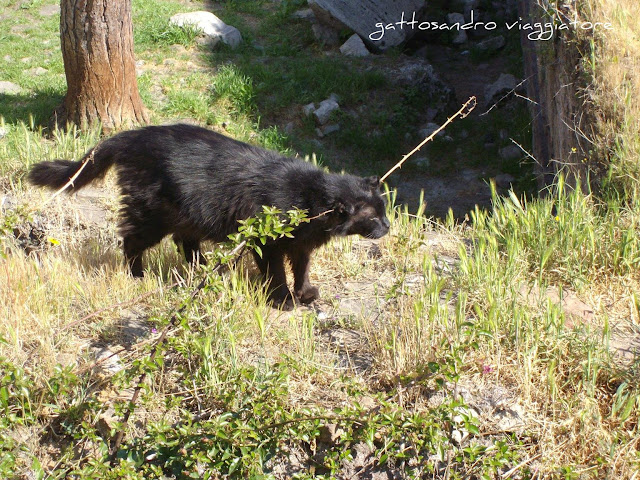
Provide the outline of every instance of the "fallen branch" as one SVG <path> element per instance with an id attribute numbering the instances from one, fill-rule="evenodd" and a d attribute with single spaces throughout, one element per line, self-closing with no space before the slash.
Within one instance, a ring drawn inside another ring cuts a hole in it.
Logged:
<path id="1" fill-rule="evenodd" d="M 45 201 L 44 201 L 40 207 L 41 208 L 50 202 L 71 186 L 73 186 L 75 180 L 77 179 L 88 163 L 93 161 L 96 153 L 101 143 L 98 143 L 91 151 L 90 153 L 75 173 L 69 180 L 65 185 L 64 185 Z"/>
<path id="2" fill-rule="evenodd" d="M 416 147 L 412 151 L 407 154 L 395 165 L 386 173 L 380 178 L 380 183 L 384 182 L 395 170 L 400 169 L 402 165 L 408 158 L 421 149 L 424 145 L 430 141 L 441 131 L 457 117 L 464 118 L 476 107 L 477 103 L 476 97 L 472 96 L 453 116 L 448 118 L 446 122 L 425 139 Z"/>
<path id="3" fill-rule="evenodd" d="M 147 372 L 143 372 L 138 379 L 130 401 L 122 419 L 122 425 L 114 440 L 110 455 L 110 463 L 113 467 L 116 461 L 117 453 L 124 437 L 126 427 L 129 419 L 134 410 L 144 382 L 147 376 Z M 170 329 L 176 326 L 179 320 L 180 315 L 184 312 L 188 305 L 206 285 L 208 277 L 210 276 L 206 275 L 190 294 L 188 298 L 172 316 L 169 322 L 160 335 L 153 346 L 149 354 L 149 361 L 153 363 L 159 350 L 159 346 L 166 341 Z M 240 257 L 247 243 L 246 239 L 240 243 L 230 252 L 229 257 L 235 261 Z M 211 272 L 215 273 L 226 264 L 219 260 Z"/>

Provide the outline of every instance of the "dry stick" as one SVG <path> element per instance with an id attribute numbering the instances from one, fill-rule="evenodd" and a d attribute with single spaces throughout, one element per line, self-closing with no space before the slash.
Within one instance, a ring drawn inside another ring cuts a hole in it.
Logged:
<path id="1" fill-rule="evenodd" d="M 453 116 L 448 118 L 446 122 L 425 139 L 416 147 L 402 158 L 397 164 L 381 177 L 380 183 L 384 182 L 395 170 L 400 169 L 403 163 L 412 155 L 418 151 L 428 142 L 430 141 L 451 122 L 458 117 L 464 118 L 476 107 L 477 103 L 476 97 L 472 96 Z"/>
<path id="2" fill-rule="evenodd" d="M 122 442 L 128 421 L 134 409 L 142 387 L 142 385 L 147 376 L 147 372 L 143 372 L 139 378 L 126 411 L 123 417 L 121 428 L 115 437 L 114 442 L 110 456 L 110 464 L 114 467 L 118 450 Z M 208 276 L 205 276 L 198 285 L 191 293 L 187 301 L 183 302 L 182 306 L 173 314 L 168 324 L 164 329 L 152 348 L 148 359 L 153 362 L 158 351 L 158 347 L 165 341 L 171 328 L 175 326 L 178 321 L 179 316 L 186 308 L 189 302 L 195 298 L 195 297 L 206 284 Z M 245 239 L 230 252 L 230 257 L 234 259 L 239 258 L 247 243 Z M 210 273 L 215 273 L 224 265 L 220 260 Z"/>
<path id="3" fill-rule="evenodd" d="M 115 465 L 117 453 L 124 437 L 124 432 L 129 419 L 135 408 L 143 383 L 147 376 L 147 372 L 143 372 L 140 376 L 128 405 L 127 410 L 123 416 L 121 429 L 115 437 L 110 456 L 110 461 L 111 467 Z M 206 284 L 207 277 L 205 277 L 191 293 L 188 300 L 173 314 L 168 324 L 156 341 L 149 354 L 149 360 L 153 362 L 158 351 L 158 347 L 165 341 L 171 328 L 176 324 L 178 317 L 186 308 L 189 301 L 193 300 L 198 293 Z M 230 252 L 230 258 L 236 259 L 239 258 L 247 244 L 245 239 Z M 322 217 L 334 211 L 328 210 L 308 219 L 310 221 Z M 213 269 L 212 273 L 217 272 L 223 265 L 220 260 Z"/>
<path id="4" fill-rule="evenodd" d="M 68 188 L 73 185 L 74 182 L 78 177 L 84 169 L 88 163 L 93 161 L 95 154 L 101 144 L 99 142 L 91 151 L 88 157 L 83 161 L 81 165 L 78 169 L 65 185 L 64 185 L 58 190 L 41 205 L 42 207 L 53 200 Z"/>

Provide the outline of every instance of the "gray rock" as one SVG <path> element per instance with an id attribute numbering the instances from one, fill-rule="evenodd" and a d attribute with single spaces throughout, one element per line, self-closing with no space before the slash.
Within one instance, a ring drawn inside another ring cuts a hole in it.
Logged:
<path id="1" fill-rule="evenodd" d="M 361 37 L 368 47 L 378 51 L 382 51 L 401 44 L 411 37 L 418 30 L 406 25 L 401 28 L 395 24 L 402 20 L 404 12 L 404 21 L 412 21 L 414 11 L 417 19 L 425 5 L 425 0 L 396 0 L 392 2 L 387 0 L 309 0 L 309 4 L 319 22 L 339 30 L 346 27 L 352 30 Z M 385 29 L 381 27 L 390 24 L 394 24 L 395 29 Z"/>
<path id="2" fill-rule="evenodd" d="M 436 123 L 430 122 L 425 125 L 425 127 L 419 130 L 419 135 L 424 138 L 425 138 L 431 135 L 437 130 L 441 127 L 437 124 Z M 444 134 L 444 130 L 437 134 L 437 136 L 442 137 Z"/>
<path id="3" fill-rule="evenodd" d="M 14 210 L 16 208 L 17 204 L 15 197 L 8 195 L 4 195 L 0 197 L 0 211 Z"/>
<path id="4" fill-rule="evenodd" d="M 508 189 L 515 180 L 515 179 L 512 175 L 508 174 L 498 174 L 494 179 L 497 187 L 503 189 Z"/>
<path id="5" fill-rule="evenodd" d="M 458 24 L 458 30 L 453 29 L 452 31 L 455 35 L 452 41 L 453 44 L 458 45 L 465 43 L 468 39 L 466 31 L 459 28 L 465 24 L 465 19 L 463 14 L 454 12 L 447 15 L 447 23 L 450 25 Z"/>
<path id="6" fill-rule="evenodd" d="M 429 157 L 425 156 L 420 156 L 422 157 L 417 157 L 414 161 L 415 165 L 422 169 L 426 169 L 430 167 L 431 163 Z"/>
<path id="7" fill-rule="evenodd" d="M 319 23 L 314 23 L 312 26 L 312 30 L 315 37 L 317 41 L 323 45 L 330 46 L 336 46 L 340 44 L 340 40 L 338 30 L 332 27 L 325 24 Z"/>
<path id="8" fill-rule="evenodd" d="M 409 61 L 403 62 L 387 69 L 387 75 L 390 83 L 396 84 L 400 87 L 414 89 L 419 92 L 425 100 L 424 104 L 429 106 L 426 113 L 426 120 L 432 121 L 439 115 L 443 113 L 448 113 L 453 109 L 459 108 L 456 99 L 454 91 L 448 86 L 443 83 L 436 73 L 432 65 L 425 61 L 415 58 L 410 58 Z"/>
<path id="9" fill-rule="evenodd" d="M 105 373 L 113 375 L 124 369 L 123 363 L 118 354 L 106 347 L 101 348 L 92 349 L 94 354 L 98 369 L 102 370 Z"/>
<path id="10" fill-rule="evenodd" d="M 321 102 L 318 107 L 313 113 L 317 123 L 320 125 L 325 125 L 330 118 L 333 112 L 339 110 L 339 105 L 334 99 L 328 99 Z"/>
<path id="11" fill-rule="evenodd" d="M 521 159 L 523 155 L 522 150 L 518 146 L 514 145 L 510 145 L 500 149 L 499 152 L 500 157 L 505 160 L 510 161 Z"/>
<path id="12" fill-rule="evenodd" d="M 283 129 L 285 133 L 290 135 L 291 134 L 293 133 L 294 129 L 295 126 L 293 122 L 288 122 L 284 127 Z"/>
<path id="13" fill-rule="evenodd" d="M 438 109 L 432 108 L 428 108 L 426 113 L 426 117 L 427 121 L 432 121 L 435 119 L 439 112 Z"/>
<path id="14" fill-rule="evenodd" d="M 468 41 L 468 37 L 466 33 L 467 32 L 460 30 L 455 36 L 451 42 L 455 45 L 460 45 L 465 43 Z"/>
<path id="15" fill-rule="evenodd" d="M 503 48 L 506 44 L 506 41 L 503 35 L 497 35 L 499 36 L 489 38 L 480 42 L 475 46 L 482 52 L 494 52 Z"/>
<path id="16" fill-rule="evenodd" d="M 35 76 L 41 76 L 47 73 L 49 71 L 48 70 L 42 67 L 36 67 L 24 71 L 24 73 Z"/>
<path id="17" fill-rule="evenodd" d="M 8 81 L 0 81 L 0 95 L 3 94 L 17 94 L 21 92 L 22 91 L 21 87 L 16 84 L 13 83 Z"/>
<path id="18" fill-rule="evenodd" d="M 323 136 L 327 136 L 333 133 L 340 131 L 340 125 L 336 124 L 333 124 L 322 127 L 321 129 Z"/>
<path id="19" fill-rule="evenodd" d="M 368 56 L 370 53 L 361 38 L 357 34 L 353 34 L 340 48 L 340 50 L 343 55 L 350 56 L 354 56 L 361 57 Z"/>
<path id="20" fill-rule="evenodd" d="M 315 15 L 311 9 L 307 8 L 308 9 L 303 9 L 295 11 L 291 16 L 293 18 L 311 21 L 315 20 Z"/>
<path id="21" fill-rule="evenodd" d="M 489 105 L 499 100 L 503 96 L 509 92 L 516 89 L 519 83 L 519 82 L 512 74 L 501 74 L 497 81 L 487 86 L 485 90 L 485 99 L 487 104 Z"/>
<path id="22" fill-rule="evenodd" d="M 234 49 L 238 47 L 242 41 L 242 37 L 239 31 L 234 27 L 226 24 L 219 18 L 211 12 L 199 11 L 197 12 L 181 13 L 175 15 L 170 18 L 170 24 L 180 26 L 191 25 L 201 30 L 206 37 L 215 45 L 219 40 Z"/>
<path id="23" fill-rule="evenodd" d="M 331 93 L 328 98 L 331 100 L 332 100 L 339 104 L 341 100 L 341 99 L 339 95 L 335 93 Z"/>
<path id="24" fill-rule="evenodd" d="M 309 116 L 316 110 L 316 106 L 315 103 L 312 103 L 305 105 L 302 109 L 305 116 Z"/>

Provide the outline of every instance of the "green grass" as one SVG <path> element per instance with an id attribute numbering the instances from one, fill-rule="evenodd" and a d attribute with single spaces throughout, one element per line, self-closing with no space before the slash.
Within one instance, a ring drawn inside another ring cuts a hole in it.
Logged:
<path id="1" fill-rule="evenodd" d="M 61 60 L 56 52 L 57 20 L 39 17 L 39 8 L 54 1 L 27 2 L 7 19 L 0 44 L 3 78 L 21 84 L 25 94 L 1 97 L 0 184 L 19 208 L 0 212 L 0 476 L 4 478 L 146 479 L 151 478 L 337 478 L 364 448 L 366 469 L 417 478 L 525 478 L 632 478 L 640 466 L 638 359 L 622 362 L 611 349 L 620 334 L 635 338 L 640 315 L 638 264 L 640 260 L 640 210 L 632 198 L 604 201 L 595 194 L 565 188 L 561 176 L 545 198 L 494 192 L 492 207 L 475 209 L 463 225 L 450 218 L 438 221 L 394 204 L 395 192 L 388 192 L 392 232 L 373 248 L 352 238 L 337 240 L 314 255 L 313 279 L 323 290 L 318 309 L 299 310 L 291 316 L 272 310 L 250 266 L 236 266 L 223 276 L 184 266 L 169 240 L 147 253 L 148 275 L 138 282 L 126 275 L 113 220 L 106 226 L 89 226 L 78 220 L 64 197 L 39 209 L 47 197 L 23 182 L 32 163 L 53 158 L 78 158 L 99 140 L 99 132 L 48 132 L 42 127 L 65 91 Z M 324 57 L 303 26 L 286 15 L 305 5 L 298 1 L 215 2 L 216 13 L 240 28 L 247 43 L 238 50 L 201 48 L 193 34 L 169 28 L 168 17 L 186 8 L 180 1 L 134 2 L 136 57 L 143 62 L 139 86 L 156 122 L 188 117 L 241 139 L 289 153 L 327 152 L 327 163 L 377 174 L 409 149 L 425 97 L 420 91 L 398 91 L 377 68 L 400 54 L 373 60 L 369 71 L 363 61 Z M 428 147 L 438 174 L 456 173 L 458 156 L 469 157 L 469 165 L 517 173 L 484 148 L 484 134 L 505 129 L 526 147 L 530 128 L 524 111 L 498 111 L 484 123 L 465 118 L 448 130 L 463 152 L 447 158 L 448 144 L 439 140 Z M 121 324 L 132 316 L 157 332 L 120 354 L 122 369 L 116 376 L 97 367 L 90 347 L 124 343 Z M 341 96 L 340 132 L 318 148 L 312 121 L 300 118 L 300 106 L 327 98 L 332 92 Z M 544 293 L 548 287 L 584 299 L 595 312 L 590 320 L 577 319 Z M 27 255 L 18 244 L 15 231 L 38 224 L 48 237 L 40 251 Z M 154 340 L 181 303 L 187 304 L 154 362 L 148 359 Z M 148 375 L 128 425 L 120 422 L 142 371 Z M 108 460 L 114 432 L 127 430 L 113 468 Z M 498 415 L 518 411 L 522 425 L 502 427 Z M 206 272 L 210 281 L 194 302 L 185 300 Z M 502 400 L 482 411 L 482 394 L 501 391 Z M 28 25 L 28 38 L 10 30 L 14 25 Z M 24 72 L 39 65 L 49 71 L 38 77 Z M 279 125 L 283 118 L 295 124 L 286 136 Z M 115 196 L 105 204 L 110 216 L 116 211 Z M 115 189 L 109 176 L 103 190 Z M 469 140 L 457 141 L 465 129 Z M 278 466 L 293 470 L 278 475 Z"/>

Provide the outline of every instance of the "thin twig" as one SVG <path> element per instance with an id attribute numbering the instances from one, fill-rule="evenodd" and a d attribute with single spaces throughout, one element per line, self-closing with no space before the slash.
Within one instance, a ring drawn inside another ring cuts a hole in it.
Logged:
<path id="1" fill-rule="evenodd" d="M 325 211 L 313 217 L 308 218 L 305 220 L 309 221 L 317 219 L 328 214 L 333 212 L 334 210 L 335 209 L 331 209 L 326 211 Z"/>
<path id="2" fill-rule="evenodd" d="M 503 479 L 507 479 L 521 468 L 536 459 L 542 456 L 542 452 L 535 455 L 524 460 L 514 467 L 508 471 L 503 474 L 502 477 Z"/>
<path id="3" fill-rule="evenodd" d="M 68 188 L 73 185 L 74 181 L 77 179 L 88 163 L 93 161 L 96 153 L 100 145 L 99 142 L 91 151 L 90 153 L 78 169 L 65 185 L 64 185 L 45 201 L 42 204 L 40 208 L 49 203 L 63 192 Z"/>
<path id="4" fill-rule="evenodd" d="M 148 372 L 143 372 L 138 379 L 137 383 L 126 411 L 123 416 L 121 428 L 115 437 L 110 456 L 110 461 L 111 467 L 115 465 L 117 454 L 123 439 L 128 421 L 135 408 L 143 383 L 147 376 Z M 206 275 L 191 293 L 188 298 L 172 316 L 169 322 L 160 335 L 153 346 L 149 354 L 149 360 L 152 364 L 159 350 L 159 346 L 165 342 L 170 329 L 174 327 L 178 322 L 180 315 L 186 309 L 188 305 L 206 285 L 208 277 L 210 276 Z M 236 259 L 240 257 L 248 241 L 244 240 L 235 247 L 230 253 L 231 258 Z M 210 273 L 215 273 L 225 264 L 219 261 Z"/>
<path id="5" fill-rule="evenodd" d="M 446 122 L 425 139 L 416 147 L 412 151 L 407 154 L 395 165 L 386 173 L 380 178 L 380 183 L 384 182 L 395 170 L 400 169 L 402 165 L 408 158 L 421 149 L 424 145 L 430 141 L 441 131 L 457 117 L 464 118 L 476 107 L 477 103 L 476 97 L 472 96 L 453 116 L 448 118 Z"/>

